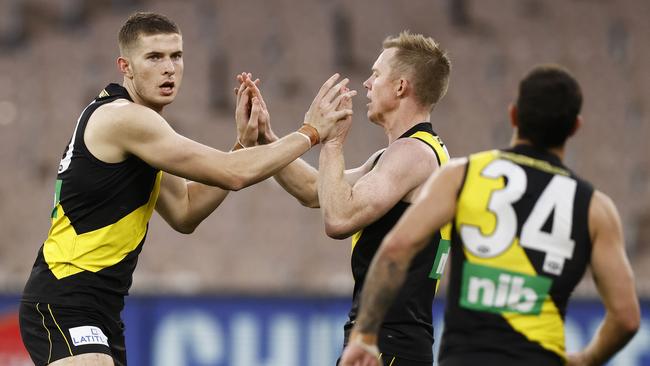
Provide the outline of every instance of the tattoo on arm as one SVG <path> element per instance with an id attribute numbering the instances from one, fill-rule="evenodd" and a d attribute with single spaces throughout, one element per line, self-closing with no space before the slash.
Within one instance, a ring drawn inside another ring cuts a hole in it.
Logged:
<path id="1" fill-rule="evenodd" d="M 359 330 L 364 333 L 377 333 L 389 308 L 392 304 L 404 281 L 406 273 L 406 265 L 395 260 L 379 255 L 370 267 L 361 296 L 361 309 L 357 324 Z"/>

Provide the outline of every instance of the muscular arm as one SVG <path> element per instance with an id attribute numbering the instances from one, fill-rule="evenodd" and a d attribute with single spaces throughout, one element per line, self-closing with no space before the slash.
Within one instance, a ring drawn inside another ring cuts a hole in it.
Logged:
<path id="1" fill-rule="evenodd" d="M 86 144 L 97 157 L 108 162 L 122 161 L 130 155 L 135 155 L 149 164 L 166 172 L 163 176 L 160 192 L 156 207 L 160 215 L 176 230 L 183 233 L 190 233 L 224 200 L 230 190 L 236 190 L 265 178 L 309 148 L 309 144 L 306 138 L 297 134 L 290 135 L 285 142 L 279 141 L 273 146 L 242 150 L 229 153 L 219 151 L 193 141 L 176 133 L 159 114 L 147 108 L 124 101 L 118 101 L 99 108 L 92 116 L 85 136 Z M 264 149 L 274 150 L 264 157 Z M 196 182 L 186 181 L 186 178 Z"/>
<path id="2" fill-rule="evenodd" d="M 619 215 L 611 199 L 601 192 L 596 191 L 592 198 L 589 211 L 589 224 L 592 243 L 591 270 L 606 311 L 605 317 L 594 337 L 586 348 L 578 354 L 570 356 L 570 365 L 598 365 L 603 364 L 624 347 L 637 331 L 640 323 L 640 315 L 639 304 L 635 289 L 633 274 L 625 251 L 623 234 Z"/>
<path id="3" fill-rule="evenodd" d="M 414 139 L 399 139 L 388 147 L 375 167 L 351 185 L 344 178 L 344 162 L 342 145 L 337 143 L 326 143 L 321 150 L 319 164 L 320 178 L 318 184 L 318 193 L 327 235 L 339 239 L 347 237 L 378 219 L 407 194 L 418 187 L 437 167 L 437 162 L 434 154 L 428 146 Z"/>
<path id="4" fill-rule="evenodd" d="M 403 282 L 412 257 L 420 251 L 426 244 L 431 235 L 452 219 L 456 209 L 456 199 L 463 177 L 465 166 L 464 161 L 452 161 L 433 175 L 427 182 L 423 190 L 412 206 L 406 211 L 391 232 L 386 236 L 372 262 L 367 275 L 361 297 L 361 307 L 356 327 L 359 332 L 377 334 L 385 314 L 392 303 Z"/>
<path id="5" fill-rule="evenodd" d="M 230 191 L 187 180 L 170 174 L 165 174 L 162 178 L 160 191 L 156 206 L 156 210 L 167 222 L 173 228 L 179 232 L 189 234 L 222 203 Z M 244 85 L 242 84 L 238 90 L 235 117 L 237 132 L 237 142 L 240 146 L 244 142 L 248 146 L 252 146 L 254 141 L 258 139 L 260 111 L 252 108 L 251 99 L 248 93 L 242 92 Z"/>
<path id="6" fill-rule="evenodd" d="M 99 128 L 96 134 L 104 147 L 115 154 L 130 155 L 135 155 L 155 167 L 171 174 L 209 185 L 231 190 L 237 190 L 265 179 L 300 156 L 311 147 L 308 136 L 298 133 L 292 133 L 273 143 L 227 153 L 214 149 L 177 134 L 159 114 L 150 109 L 140 105 L 123 101 L 119 101 L 105 105 L 97 110 L 93 116 Z M 337 121 L 351 116 L 352 112 L 351 108 L 336 108 L 342 99 L 351 97 L 356 91 L 341 92 L 348 80 L 347 78 L 335 85 L 339 75 L 335 74 L 326 81 L 322 86 L 305 115 L 305 119 L 320 135 L 320 139 L 327 139 Z M 251 115 L 261 110 L 260 101 L 256 98 L 252 98 L 253 105 Z"/>
<path id="7" fill-rule="evenodd" d="M 392 304 L 404 281 L 408 267 L 413 256 L 425 246 L 430 235 L 452 219 L 456 209 L 456 198 L 461 185 L 465 167 L 465 160 L 453 160 L 433 174 L 414 203 L 404 214 L 390 233 L 386 236 L 374 258 L 369 269 L 361 296 L 359 315 L 350 337 L 350 342 L 342 355 L 342 365 L 377 365 L 377 335 L 387 311 Z"/>
<path id="8" fill-rule="evenodd" d="M 279 184 L 290 194 L 296 198 L 303 205 L 307 207 L 316 208 L 320 207 L 318 195 L 318 183 L 319 171 L 301 159 L 298 159 L 279 171 L 274 177 Z M 362 166 L 344 171 L 344 179 L 348 184 L 353 185 L 364 175 L 370 171 L 372 164 L 379 154 L 385 150 L 380 150 L 373 154 Z"/>
<path id="9" fill-rule="evenodd" d="M 174 230 L 187 234 L 192 233 L 200 223 L 212 213 L 223 201 L 227 196 L 230 191 L 196 182 L 188 181 L 182 178 L 168 174 L 163 174 L 159 197 L 156 206 L 156 210 Z"/>
<path id="10" fill-rule="evenodd" d="M 227 153 L 209 147 L 177 134 L 161 116 L 148 108 L 130 103 L 125 105 L 114 107 L 122 110 L 113 114 L 119 116 L 111 130 L 112 143 L 120 147 L 126 152 L 137 156 L 152 166 L 174 175 L 209 185 L 231 190 L 238 190 L 267 178 L 311 148 L 306 138 L 297 133 L 292 133 L 272 144 Z"/>

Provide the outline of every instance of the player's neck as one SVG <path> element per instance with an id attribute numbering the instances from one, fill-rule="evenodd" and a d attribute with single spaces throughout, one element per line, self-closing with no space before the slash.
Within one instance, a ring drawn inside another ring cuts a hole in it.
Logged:
<path id="1" fill-rule="evenodd" d="M 156 105 L 152 105 L 148 103 L 137 93 L 135 88 L 133 84 L 130 79 L 124 77 L 123 86 L 127 91 L 134 103 L 147 107 L 157 112 L 158 114 L 162 114 L 163 106 Z"/>
<path id="2" fill-rule="evenodd" d="M 431 117 L 429 112 L 421 109 L 403 108 L 398 108 L 386 119 L 386 123 L 384 125 L 385 132 L 388 138 L 388 143 L 390 144 L 396 140 L 415 125 L 424 122 L 429 122 Z"/>
<path id="3" fill-rule="evenodd" d="M 562 161 L 564 160 L 564 150 L 565 152 L 564 146 L 559 146 L 561 147 L 557 147 L 542 149 L 543 150 L 547 152 L 556 156 Z M 520 138 L 514 137 L 511 143 L 511 146 L 524 145 L 533 146 L 533 145 L 529 140 Z"/>

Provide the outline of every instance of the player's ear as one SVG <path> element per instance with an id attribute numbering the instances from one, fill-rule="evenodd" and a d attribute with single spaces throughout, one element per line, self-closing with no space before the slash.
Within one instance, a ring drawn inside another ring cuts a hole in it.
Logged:
<path id="1" fill-rule="evenodd" d="M 518 127 L 517 108 L 512 102 L 509 106 L 508 110 L 509 110 L 510 123 L 513 128 L 517 128 Z"/>
<path id="2" fill-rule="evenodd" d="M 129 60 L 125 57 L 120 55 L 117 59 L 117 64 L 120 71 L 124 76 L 130 79 L 134 78 L 133 77 L 133 74 Z"/>
<path id="3" fill-rule="evenodd" d="M 403 97 L 406 95 L 406 91 L 410 84 L 409 81 L 403 78 L 400 78 L 396 86 L 396 96 L 399 98 Z"/>

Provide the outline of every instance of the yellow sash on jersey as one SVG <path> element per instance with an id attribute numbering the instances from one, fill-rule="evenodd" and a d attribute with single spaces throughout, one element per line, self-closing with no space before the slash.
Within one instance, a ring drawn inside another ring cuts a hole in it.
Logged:
<path id="1" fill-rule="evenodd" d="M 147 224 L 152 215 L 158 197 L 162 172 L 158 173 L 148 202 L 116 222 L 96 230 L 81 234 L 76 233 L 59 202 L 55 208 L 48 237 L 44 244 L 43 251 L 44 258 L 50 269 L 58 280 L 85 271 L 95 272 L 116 264 L 123 260 L 129 253 L 135 250 L 146 234 Z"/>
<path id="2" fill-rule="evenodd" d="M 501 152 L 494 150 L 477 154 L 471 156 L 467 168 L 465 182 L 458 200 L 455 222 L 458 229 L 463 225 L 471 225 L 479 228 L 482 234 L 487 236 L 495 231 L 497 223 L 496 216 L 487 208 L 493 191 L 504 188 L 505 184 L 503 177 L 492 179 L 481 174 L 484 168 L 490 163 L 500 157 Z M 553 352 L 566 360 L 565 347 L 564 324 L 559 311 L 550 296 L 547 296 L 542 305 L 541 311 L 538 315 L 522 314 L 514 312 L 504 312 L 500 314 L 512 327 L 516 331 L 523 335 L 532 342 L 536 342 L 546 349 Z M 519 243 L 519 238 L 515 236 L 514 240 L 504 252 L 493 257 L 485 258 L 472 254 L 463 243 L 463 248 L 466 259 L 469 263 L 481 265 L 534 276 L 538 274 L 524 250 Z"/>

